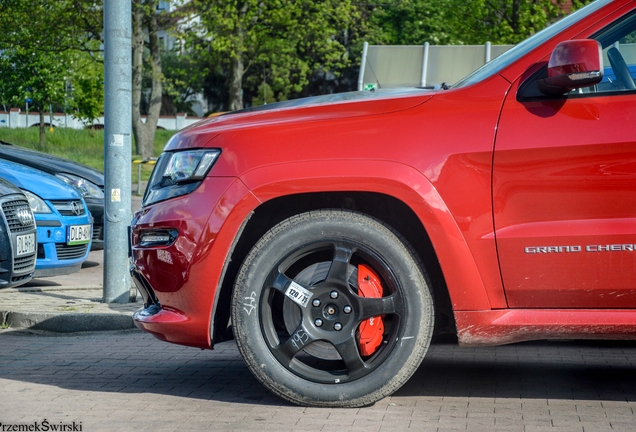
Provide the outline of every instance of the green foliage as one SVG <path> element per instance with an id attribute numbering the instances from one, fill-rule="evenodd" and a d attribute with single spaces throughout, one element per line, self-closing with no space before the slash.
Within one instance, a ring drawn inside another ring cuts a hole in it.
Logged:
<path id="1" fill-rule="evenodd" d="M 101 8 L 97 7 L 94 0 L 31 0 L 27 1 L 19 0 L 1 0 L 0 5 L 0 49 L 4 49 L 9 47 L 52 52 L 62 52 L 70 49 L 85 51 L 94 51 L 95 47 L 94 40 L 100 40 L 102 30 L 102 22 L 103 18 Z"/>
<path id="2" fill-rule="evenodd" d="M 52 52 L 18 47 L 5 50 L 0 57 L 0 92 L 1 102 L 8 106 L 23 107 L 28 99 L 31 112 L 48 113 L 51 108 L 61 108 L 89 124 L 103 112 L 104 101 L 103 84 L 103 64 L 95 61 L 86 53 L 70 50 L 59 52 Z M 40 147 L 44 147 L 44 141 L 41 141 Z"/>
<path id="3" fill-rule="evenodd" d="M 162 53 L 162 67 L 164 74 L 164 83 L 163 87 L 164 103 L 162 110 L 163 114 L 173 115 L 177 113 L 184 112 L 190 115 L 196 115 L 193 110 L 191 98 L 197 94 L 203 91 L 209 71 L 206 64 L 198 57 L 189 51 L 181 52 L 175 51 Z"/>
<path id="4" fill-rule="evenodd" d="M 49 104 L 56 104 L 64 101 L 66 93 L 66 80 L 72 74 L 73 60 L 67 52 L 57 53 L 35 50 L 29 50 L 18 47 L 5 49 L 0 57 L 0 74 L 2 78 L 0 82 L 0 92 L 4 103 L 13 106 L 24 106 L 25 100 L 30 99 L 34 111 L 43 112 L 48 110 Z"/>
<path id="5" fill-rule="evenodd" d="M 88 125 L 92 124 L 94 119 L 98 118 L 104 111 L 104 66 L 100 56 L 97 60 L 85 53 L 80 53 L 77 57 L 72 73 L 67 81 L 70 86 L 70 101 L 65 101 L 65 109 L 74 109 L 73 115 L 82 120 Z"/>
<path id="6" fill-rule="evenodd" d="M 258 89 L 258 93 L 252 99 L 252 105 L 256 106 L 265 105 L 263 104 L 278 102 L 271 88 L 267 83 L 263 82 Z"/>
<path id="7" fill-rule="evenodd" d="M 370 37 L 370 43 L 390 45 L 418 45 L 427 42 L 434 44 L 454 44 L 460 41 L 453 28 L 448 22 L 449 9 L 453 7 L 454 0 L 439 0 L 435 2 L 424 0 L 405 0 L 401 1 L 394 1 L 381 4 L 374 8 L 369 19 L 371 28 Z"/>
<path id="8" fill-rule="evenodd" d="M 101 75 L 99 68 L 91 67 L 87 61 L 89 53 L 99 49 L 98 36 L 101 32 L 101 13 L 91 0 L 61 0 L 52 2 L 47 0 L 34 0 L 27 2 L 15 0 L 1 0 L 0 5 L 0 53 L 0 96 L 4 104 L 22 108 L 29 99 L 30 109 L 41 114 L 47 112 L 53 107 L 75 107 L 81 117 L 91 120 L 97 116 L 103 104 L 103 94 L 100 90 Z M 46 136 L 43 123 L 40 127 L 40 147 L 44 147 Z M 77 92 L 71 95 L 68 91 L 69 85 L 75 86 Z"/>
<path id="9" fill-rule="evenodd" d="M 497 44 L 515 44 L 544 28 L 551 23 L 565 15 L 561 0 L 440 0 L 433 2 L 426 0 L 396 0 L 372 8 L 370 19 L 372 29 L 370 36 L 370 43 L 391 45 L 410 44 L 422 44 L 426 42 L 439 45 L 446 44 L 482 44 L 488 41 Z M 579 8 L 591 0 L 576 0 L 573 7 Z"/>
<path id="10" fill-rule="evenodd" d="M 356 55 L 351 55 L 351 37 L 359 35 L 353 28 L 361 24 L 360 9 L 349 0 L 323 0 L 319 1 L 299 0 L 273 0 L 266 2 L 258 0 L 222 0 L 214 3 L 204 0 L 194 0 L 190 6 L 199 13 L 200 23 L 193 28 L 184 28 L 180 36 L 185 42 L 185 48 L 192 51 L 196 57 L 204 59 L 218 75 L 226 77 L 230 98 L 234 97 L 232 86 L 239 85 L 248 101 L 257 95 L 265 73 L 267 81 L 278 99 L 300 94 L 307 88 L 313 78 L 324 77 L 327 71 L 337 78 L 343 71 L 351 66 Z"/>
<path id="11" fill-rule="evenodd" d="M 550 23 L 565 15 L 559 4 L 549 0 L 474 0 L 470 2 L 456 2 L 451 19 L 455 23 L 457 31 L 468 44 L 481 44 L 487 41 L 497 44 L 515 44 L 546 27 Z"/>

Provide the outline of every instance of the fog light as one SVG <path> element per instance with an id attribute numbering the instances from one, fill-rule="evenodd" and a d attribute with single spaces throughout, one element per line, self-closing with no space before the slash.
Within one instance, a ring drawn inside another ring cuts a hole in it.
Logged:
<path id="1" fill-rule="evenodd" d="M 170 241 L 170 236 L 168 233 L 162 234 L 157 234 L 151 233 L 153 234 L 142 234 L 141 237 L 141 242 L 144 243 L 166 243 Z"/>
<path id="2" fill-rule="evenodd" d="M 143 247 L 152 246 L 168 246 L 172 244 L 176 240 L 177 236 L 177 230 L 168 230 L 166 231 L 156 231 L 141 233 L 139 236 L 139 245 Z"/>

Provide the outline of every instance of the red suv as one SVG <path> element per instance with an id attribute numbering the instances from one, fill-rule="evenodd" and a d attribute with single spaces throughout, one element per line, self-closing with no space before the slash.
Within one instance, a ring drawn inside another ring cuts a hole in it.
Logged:
<path id="1" fill-rule="evenodd" d="M 136 325 L 165 341 L 204 348 L 234 336 L 250 370 L 269 390 L 294 403 L 317 406 L 364 406 L 394 392 L 412 375 L 424 357 L 434 332 L 455 332 L 461 345 L 493 345 L 553 338 L 636 339 L 636 87 L 632 76 L 636 57 L 636 2 L 598 0 L 511 49 L 458 83 L 434 89 L 383 90 L 332 95 L 240 111 L 205 120 L 173 136 L 158 161 L 132 228 L 133 276 L 146 304 L 135 316 Z"/>

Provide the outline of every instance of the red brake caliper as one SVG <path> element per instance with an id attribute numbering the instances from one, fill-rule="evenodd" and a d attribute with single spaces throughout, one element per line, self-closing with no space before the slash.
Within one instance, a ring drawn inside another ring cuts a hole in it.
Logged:
<path id="1" fill-rule="evenodd" d="M 360 337 L 360 352 L 362 356 L 370 356 L 376 351 L 382 342 L 383 337 L 384 327 L 382 316 L 375 316 L 361 322 L 359 331 Z M 358 293 L 361 297 L 372 298 L 378 298 L 382 297 L 383 291 L 379 277 L 373 270 L 365 265 L 361 264 L 358 267 Z"/>

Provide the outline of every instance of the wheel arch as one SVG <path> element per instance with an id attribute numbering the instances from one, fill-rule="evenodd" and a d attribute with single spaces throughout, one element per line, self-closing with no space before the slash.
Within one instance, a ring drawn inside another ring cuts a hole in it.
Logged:
<path id="1" fill-rule="evenodd" d="M 390 226 L 411 243 L 428 271 L 436 303 L 436 332 L 455 332 L 453 309 L 465 309 L 468 302 L 476 309 L 489 309 L 489 302 L 475 263 L 459 229 L 452 216 L 435 190 L 425 177 L 411 168 L 396 164 L 383 172 L 378 164 L 371 164 L 375 166 L 363 168 L 364 176 L 349 168 L 346 178 L 329 175 L 329 170 L 325 169 L 318 175 L 306 166 L 286 167 L 268 167 L 268 173 L 252 172 L 241 179 L 261 202 L 247 217 L 237 234 L 232 249 L 227 258 L 212 318 L 212 339 L 214 343 L 232 338 L 229 325 L 231 295 L 239 268 L 253 245 L 272 227 L 291 216 L 309 211 L 330 208 L 339 208 L 356 211 L 373 217 Z M 468 290 L 464 282 L 470 281 L 475 288 L 468 299 L 464 297 Z M 272 171 L 284 175 L 285 179 L 272 179 Z M 374 177 L 368 177 L 368 172 L 375 173 Z M 447 278 L 449 270 L 451 282 Z"/>

